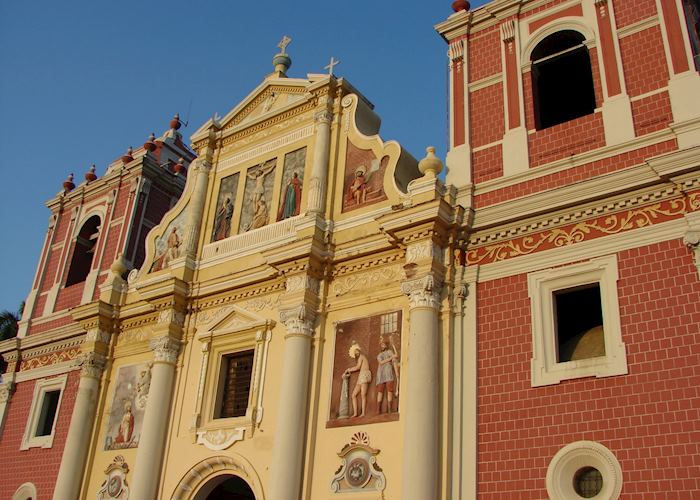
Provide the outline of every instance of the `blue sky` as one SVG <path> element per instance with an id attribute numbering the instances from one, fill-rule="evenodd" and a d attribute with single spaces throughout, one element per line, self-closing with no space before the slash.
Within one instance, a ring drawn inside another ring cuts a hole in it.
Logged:
<path id="1" fill-rule="evenodd" d="M 0 149 L 3 186 L 0 207 L 3 235 L 0 253 L 0 309 L 15 310 L 29 291 L 47 227 L 49 212 L 43 203 L 55 195 L 70 171 L 80 180 L 92 163 L 96 164 L 98 176 L 131 145 L 141 145 L 152 131 L 161 134 L 175 111 L 190 122 L 182 131 L 186 139 L 215 112 L 225 115 L 272 71 L 271 59 L 283 34 L 293 38 L 288 50 L 293 62 L 288 75 L 298 77 L 323 72 L 331 56 L 341 61 L 334 73 L 347 79 L 370 99 L 382 120 L 381 137 L 397 140 L 420 160 L 427 145 L 436 145 L 438 155 L 444 159 L 447 138 L 446 77 L 446 45 L 432 27 L 452 13 L 449 0 L 401 2 L 356 0 L 352 2 L 290 1 L 245 2 L 231 1 L 109 2 L 80 0 L 65 2 L 40 0 L 29 2 L 0 2 Z"/>

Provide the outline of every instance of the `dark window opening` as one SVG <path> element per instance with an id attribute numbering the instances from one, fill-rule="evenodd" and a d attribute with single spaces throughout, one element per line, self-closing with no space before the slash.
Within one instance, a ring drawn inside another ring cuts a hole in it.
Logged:
<path id="1" fill-rule="evenodd" d="M 42 404 L 36 429 L 35 437 L 51 435 L 53 428 L 61 392 L 60 390 L 44 392 Z"/>
<path id="2" fill-rule="evenodd" d="M 688 31 L 689 39 L 694 61 L 695 69 L 700 72 L 700 0 L 682 0 L 685 18 Z"/>
<path id="3" fill-rule="evenodd" d="M 222 364 L 223 388 L 220 407 L 218 414 L 218 418 L 224 418 L 245 416 L 248 405 L 253 363 L 253 358 L 254 350 L 227 355 L 222 358 Z"/>
<path id="4" fill-rule="evenodd" d="M 206 498 L 206 500 L 255 500 L 255 496 L 249 485 L 242 479 L 236 476 L 229 476 L 229 478 L 224 481 L 213 489 Z"/>
<path id="5" fill-rule="evenodd" d="M 567 30 L 552 34 L 541 41 L 533 51 L 531 56 L 532 66 L 531 70 L 536 128 L 540 130 L 583 116 L 593 113 L 595 109 L 595 96 L 592 73 L 588 48 L 583 44 L 584 38 L 579 32 Z"/>
<path id="6" fill-rule="evenodd" d="M 70 286 L 84 281 L 89 273 L 91 268 L 100 228 L 100 220 L 98 216 L 92 216 L 83 225 L 76 239 L 70 266 L 65 285 Z"/>
<path id="7" fill-rule="evenodd" d="M 602 491 L 603 485 L 603 480 L 601 472 L 594 467 L 587 466 L 578 470 L 574 476 L 573 483 L 574 489 L 578 495 L 584 498 L 591 498 L 596 496 Z"/>
<path id="8" fill-rule="evenodd" d="M 553 292 L 553 299 L 554 305 L 558 362 L 564 362 L 597 357 L 605 355 L 605 349 L 600 288 L 599 283 L 577 287 Z"/>

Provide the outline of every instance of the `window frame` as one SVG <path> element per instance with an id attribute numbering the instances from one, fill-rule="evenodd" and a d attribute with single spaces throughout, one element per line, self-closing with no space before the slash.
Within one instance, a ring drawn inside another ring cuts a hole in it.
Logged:
<path id="1" fill-rule="evenodd" d="M 628 374 L 625 344 L 622 340 L 617 289 L 618 274 L 616 254 L 556 268 L 551 268 L 534 272 L 528 274 L 528 288 L 531 304 L 532 332 L 531 386 L 535 387 L 556 384 L 564 380 L 587 377 L 603 377 Z M 605 347 L 605 356 L 561 362 L 558 361 L 557 336 L 555 317 L 554 292 L 595 283 L 599 283 Z"/>
<path id="2" fill-rule="evenodd" d="M 196 435 L 195 442 L 217 451 L 228 448 L 236 441 L 243 439 L 246 431 L 252 436 L 256 427 L 260 424 L 263 413 L 262 398 L 267 356 L 274 321 L 251 317 L 250 313 L 234 306 L 232 311 L 223 320 L 215 321 L 213 325 L 205 325 L 196 338 L 201 344 L 202 355 L 196 405 L 191 431 Z M 222 400 L 225 381 L 224 365 L 223 360 L 226 355 L 253 350 L 252 369 L 247 409 L 244 416 L 222 417 L 218 416 Z"/>
<path id="3" fill-rule="evenodd" d="M 56 427 L 60 412 L 67 381 L 67 374 L 51 378 L 37 379 L 35 383 L 33 397 L 21 445 L 19 450 L 27 450 L 31 448 L 51 448 L 55 437 Z M 60 392 L 52 425 L 51 431 L 48 435 L 40 436 L 36 436 L 44 400 L 47 393 L 52 392 L 57 390 L 61 391 Z"/>

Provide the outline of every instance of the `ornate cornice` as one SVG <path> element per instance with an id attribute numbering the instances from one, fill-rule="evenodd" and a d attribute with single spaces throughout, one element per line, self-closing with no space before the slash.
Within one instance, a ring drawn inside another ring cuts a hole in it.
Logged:
<path id="1" fill-rule="evenodd" d="M 664 200 L 654 204 L 602 216 L 597 218 L 542 231 L 506 241 L 467 250 L 466 261 L 467 265 L 492 263 L 552 248 L 572 245 L 583 241 L 616 234 L 680 218 L 689 212 L 700 210 L 700 191 L 687 196 Z M 525 227 L 529 228 L 546 226 L 545 221 L 540 221 Z M 577 213 L 581 215 L 595 213 L 596 208 Z M 571 218 L 571 215 L 559 215 L 559 219 Z M 617 205 L 609 204 L 599 208 L 603 209 Z M 618 202 L 624 206 L 626 202 Z"/>
<path id="2" fill-rule="evenodd" d="M 76 359 L 80 353 L 80 348 L 76 346 L 64 350 L 52 352 L 48 354 L 38 355 L 30 357 L 26 357 L 25 353 L 22 353 L 22 360 L 19 367 L 20 372 L 56 364 Z"/>
<path id="3" fill-rule="evenodd" d="M 405 281 L 401 283 L 401 289 L 404 294 L 408 295 L 410 309 L 419 308 L 427 308 L 438 309 L 440 305 L 440 295 L 442 283 L 436 278 L 431 273 L 422 277 Z"/>

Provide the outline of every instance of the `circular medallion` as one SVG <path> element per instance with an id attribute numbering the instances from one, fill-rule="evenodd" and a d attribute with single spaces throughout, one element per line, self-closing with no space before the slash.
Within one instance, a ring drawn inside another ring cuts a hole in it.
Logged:
<path id="1" fill-rule="evenodd" d="M 110 478 L 108 482 L 107 492 L 111 497 L 116 498 L 121 494 L 122 488 L 122 481 L 120 477 L 115 475 Z"/>
<path id="2" fill-rule="evenodd" d="M 363 487 L 368 482 L 370 474 L 369 473 L 369 464 L 364 458 L 355 458 L 349 464 L 345 475 L 346 479 L 350 486 L 357 488 Z"/>

